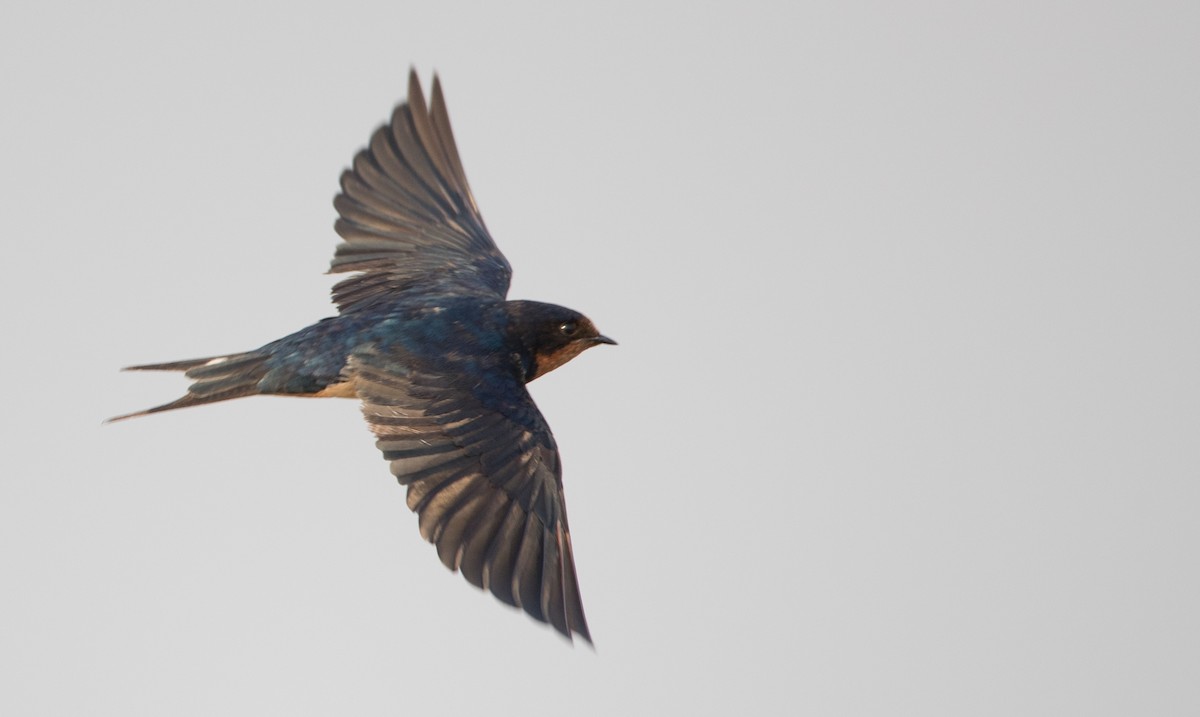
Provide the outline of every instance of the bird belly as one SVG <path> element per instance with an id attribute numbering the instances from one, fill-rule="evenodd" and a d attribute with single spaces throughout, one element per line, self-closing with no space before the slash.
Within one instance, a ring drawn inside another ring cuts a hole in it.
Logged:
<path id="1" fill-rule="evenodd" d="M 331 383 L 319 391 L 300 395 L 306 397 L 329 397 L 352 398 L 358 398 L 354 378 L 340 383 Z"/>

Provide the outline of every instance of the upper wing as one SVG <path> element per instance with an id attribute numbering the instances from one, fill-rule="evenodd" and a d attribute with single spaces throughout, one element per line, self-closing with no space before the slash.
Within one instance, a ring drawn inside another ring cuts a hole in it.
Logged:
<path id="1" fill-rule="evenodd" d="M 591 642 L 580 598 L 563 496 L 559 458 L 553 435 L 522 383 L 502 370 L 481 371 L 478 365 L 456 367 L 454 372 L 428 372 L 410 367 L 413 361 L 372 355 L 352 358 L 356 389 L 363 401 L 364 414 L 400 483 L 408 486 L 407 505 L 418 514 L 421 536 L 435 544 L 443 564 L 508 604 L 521 607 L 534 618 L 549 623 L 570 639 L 574 633 Z M 477 381 L 463 382 L 462 376 L 477 376 Z"/>
<path id="2" fill-rule="evenodd" d="M 390 123 L 378 129 L 341 178 L 342 191 L 333 201 L 340 215 L 334 227 L 344 241 L 337 247 L 330 272 L 364 272 L 338 283 L 333 290 L 334 299 L 343 313 L 371 306 L 395 292 L 417 284 L 432 284 L 452 290 L 506 296 L 512 269 L 490 237 L 473 198 L 456 147 L 438 77 L 434 77 L 430 109 L 426 106 L 421 86 L 414 69 L 409 76 L 408 100 L 395 108 Z"/>

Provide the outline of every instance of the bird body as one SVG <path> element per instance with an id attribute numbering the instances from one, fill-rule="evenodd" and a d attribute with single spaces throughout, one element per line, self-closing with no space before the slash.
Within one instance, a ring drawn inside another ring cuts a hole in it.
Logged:
<path id="1" fill-rule="evenodd" d="M 193 382 L 185 395 L 175 401 L 113 420 L 258 394 L 361 399 L 364 414 L 395 477 L 408 488 L 408 506 L 419 515 L 421 535 L 436 545 L 442 561 L 469 581 L 570 636 L 590 637 L 579 594 L 562 491 L 561 468 L 553 435 L 524 385 L 608 339 L 582 314 L 558 305 L 506 299 L 511 269 L 486 230 L 462 171 L 437 77 L 428 109 L 415 73 L 411 73 L 408 97 L 342 176 L 342 193 L 334 200 L 340 216 L 334 227 L 344 240 L 335 253 L 331 272 L 357 272 L 333 288 L 339 313 L 252 351 L 208 358 L 135 366 L 131 370 L 181 370 Z"/>

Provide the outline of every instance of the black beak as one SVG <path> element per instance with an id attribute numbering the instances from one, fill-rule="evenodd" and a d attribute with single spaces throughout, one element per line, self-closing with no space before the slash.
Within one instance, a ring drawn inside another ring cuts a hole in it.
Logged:
<path id="1" fill-rule="evenodd" d="M 590 340 L 594 343 L 601 344 L 617 345 L 616 341 L 610 338 L 603 335 L 597 335 Z"/>

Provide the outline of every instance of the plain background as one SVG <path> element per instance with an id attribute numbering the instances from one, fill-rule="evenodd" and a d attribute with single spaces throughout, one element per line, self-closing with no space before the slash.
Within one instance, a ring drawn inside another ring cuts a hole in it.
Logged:
<path id="1" fill-rule="evenodd" d="M 1186 715 L 1200 714 L 1200 377 L 1200 34 L 1196 2 L 449 3 L 8 3 L 0 36 L 0 215 L 4 247 L 3 450 L 0 454 L 0 712 L 6 715 L 461 715 L 465 714 Z M 489 227 L 516 270 L 512 294 L 579 308 L 622 345 L 594 350 L 531 388 L 562 447 L 580 578 L 597 650 L 571 645 L 446 571 L 418 531 L 353 402 L 252 399 L 103 427 L 102 418 L 171 400 L 185 389 L 179 376 L 118 374 L 119 366 L 251 349 L 328 314 L 336 177 L 404 93 L 408 68 L 441 73 L 466 170 Z"/>

